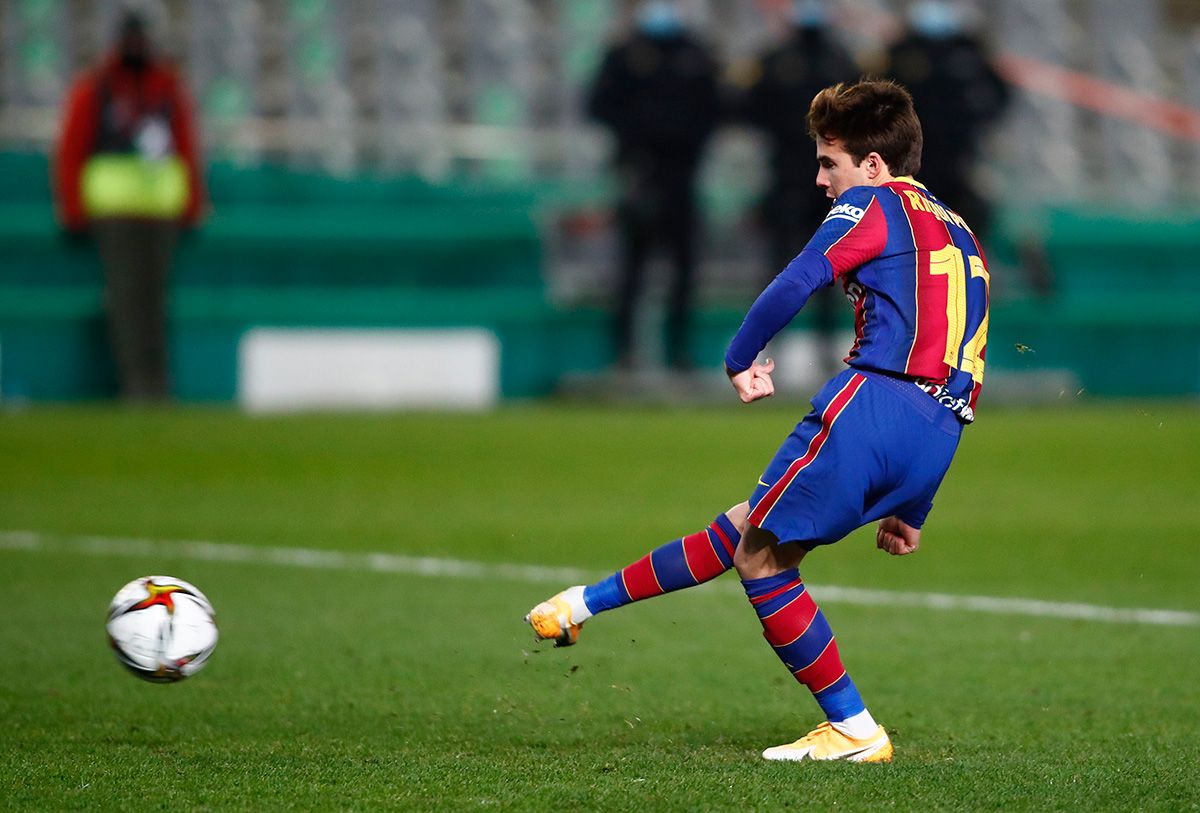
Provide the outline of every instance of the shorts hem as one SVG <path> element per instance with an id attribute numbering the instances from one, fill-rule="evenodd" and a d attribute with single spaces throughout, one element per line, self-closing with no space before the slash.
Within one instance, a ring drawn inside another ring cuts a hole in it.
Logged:
<path id="1" fill-rule="evenodd" d="M 795 544 L 809 552 L 817 547 L 834 543 L 823 541 L 816 537 L 815 528 L 811 528 L 808 534 L 782 533 L 770 527 L 765 527 L 765 522 L 756 524 L 752 521 L 748 520 L 749 525 L 772 534 L 776 539 L 776 545 L 789 544 Z"/>

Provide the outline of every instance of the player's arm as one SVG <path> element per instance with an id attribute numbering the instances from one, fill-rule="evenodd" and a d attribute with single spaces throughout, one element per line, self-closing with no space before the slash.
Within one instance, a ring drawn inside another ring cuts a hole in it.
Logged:
<path id="1" fill-rule="evenodd" d="M 774 393 L 770 375 L 773 366 L 755 364 L 755 359 L 770 340 L 795 317 L 816 289 L 829 285 L 846 273 L 881 254 L 887 242 L 886 219 L 872 191 L 864 187 L 857 187 L 849 190 L 835 201 L 830 213 L 807 246 L 776 278 L 754 303 L 728 348 L 725 361 L 727 372 L 742 401 L 748 403 Z"/>
<path id="2" fill-rule="evenodd" d="M 87 218 L 81 188 L 82 171 L 92 148 L 99 114 L 94 81 L 88 77 L 77 81 L 70 91 L 67 99 L 60 138 L 53 163 L 53 172 L 59 218 L 63 228 L 69 231 L 79 231 L 85 229 Z"/>
<path id="3" fill-rule="evenodd" d="M 774 388 L 770 377 L 775 365 L 769 359 L 763 364 L 755 364 L 755 359 L 774 335 L 791 321 L 804 305 L 815 290 L 831 283 L 833 278 L 829 264 L 819 252 L 806 249 L 789 264 L 762 293 L 751 307 L 727 351 L 725 359 L 726 370 L 736 391 L 743 402 L 748 403 L 773 394 Z"/>

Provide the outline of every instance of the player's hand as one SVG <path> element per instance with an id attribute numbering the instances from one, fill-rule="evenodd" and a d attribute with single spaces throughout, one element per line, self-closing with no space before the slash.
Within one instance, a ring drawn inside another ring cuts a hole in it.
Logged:
<path id="1" fill-rule="evenodd" d="M 749 403 L 773 395 L 775 391 L 771 375 L 775 367 L 774 360 L 768 359 L 763 364 L 753 363 L 750 368 L 735 374 L 730 374 L 730 380 L 739 397 L 743 403 Z"/>
<path id="2" fill-rule="evenodd" d="M 877 532 L 877 547 L 893 555 L 903 555 L 911 553 L 917 550 L 920 544 L 920 530 L 911 527 L 893 515 L 880 521 Z"/>

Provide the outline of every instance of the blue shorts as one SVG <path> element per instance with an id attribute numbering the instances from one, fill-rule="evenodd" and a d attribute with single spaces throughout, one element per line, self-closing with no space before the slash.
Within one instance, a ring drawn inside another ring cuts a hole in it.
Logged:
<path id="1" fill-rule="evenodd" d="M 848 369 L 830 380 L 812 401 L 813 409 L 795 428 L 776 453 L 750 499 L 750 523 L 775 535 L 782 542 L 797 542 L 807 549 L 836 542 L 865 523 L 892 515 L 919 529 L 932 507 L 933 498 L 948 469 L 960 439 L 962 426 L 953 414 L 911 383 L 870 372 Z"/>

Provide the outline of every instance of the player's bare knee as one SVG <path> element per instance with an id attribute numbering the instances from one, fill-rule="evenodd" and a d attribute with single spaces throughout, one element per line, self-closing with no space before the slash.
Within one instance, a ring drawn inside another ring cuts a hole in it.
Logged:
<path id="1" fill-rule="evenodd" d="M 749 505 L 747 500 L 732 507 L 725 512 L 725 515 L 736 528 L 740 534 L 744 533 L 749 511 Z"/>
<path id="2" fill-rule="evenodd" d="M 769 577 L 798 567 L 807 553 L 806 549 L 795 543 L 782 543 L 769 531 L 748 524 L 733 557 L 734 566 L 743 580 Z"/>
<path id="3" fill-rule="evenodd" d="M 757 563 L 755 559 L 746 549 L 745 545 L 739 544 L 735 550 L 733 558 L 733 565 L 739 576 L 742 580 L 756 578 L 757 567 Z"/>
<path id="4" fill-rule="evenodd" d="M 747 580 L 765 578 L 776 575 L 787 569 L 779 564 L 769 552 L 761 551 L 754 553 L 747 551 L 740 545 L 734 556 L 734 566 L 742 580 Z"/>

